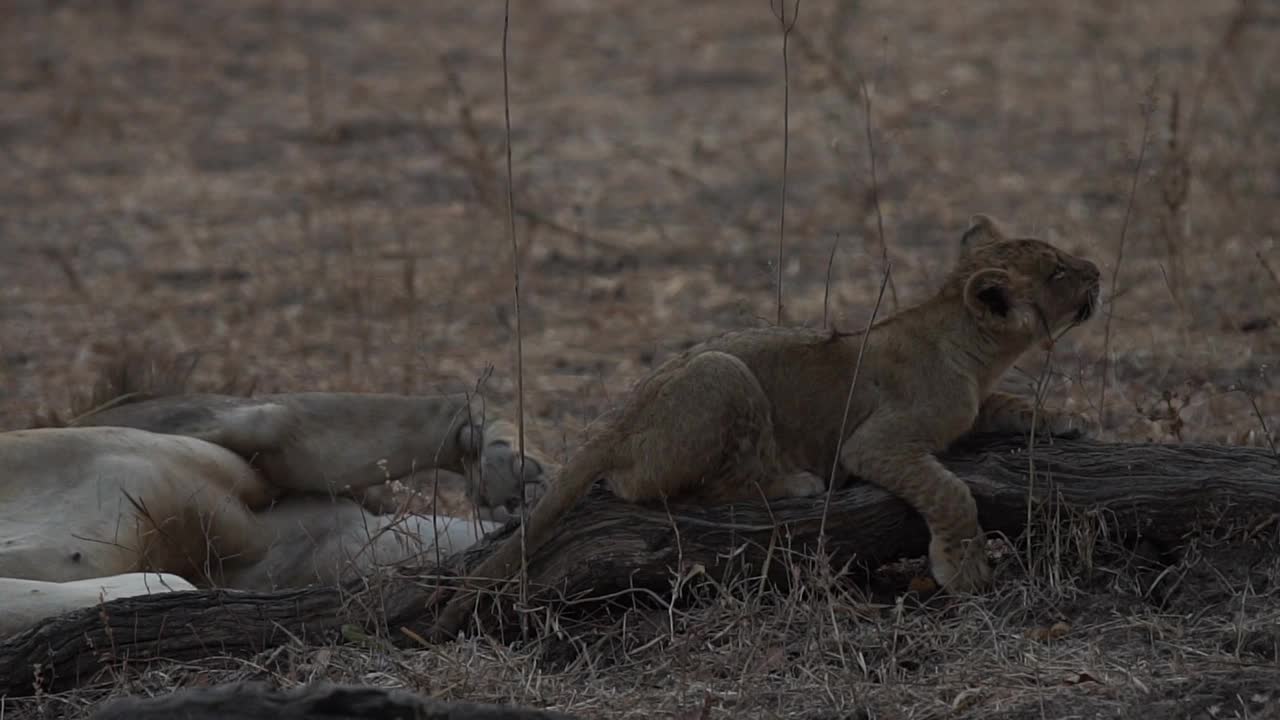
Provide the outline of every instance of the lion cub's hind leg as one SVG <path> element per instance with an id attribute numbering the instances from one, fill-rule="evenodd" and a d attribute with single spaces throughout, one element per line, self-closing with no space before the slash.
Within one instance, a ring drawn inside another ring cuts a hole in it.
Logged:
<path id="1" fill-rule="evenodd" d="M 626 461 L 610 473 L 609 483 L 616 495 L 631 501 L 684 497 L 719 502 L 818 494 L 825 488 L 820 478 L 786 473 L 780 465 L 771 417 L 771 404 L 754 374 L 739 358 L 716 350 L 698 353 L 681 364 L 662 369 L 639 389 L 616 429 Z"/>

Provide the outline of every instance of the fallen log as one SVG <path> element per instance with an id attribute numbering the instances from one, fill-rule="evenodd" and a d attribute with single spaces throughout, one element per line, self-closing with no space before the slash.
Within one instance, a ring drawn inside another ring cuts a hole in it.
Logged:
<path id="1" fill-rule="evenodd" d="M 409 642 L 431 622 L 431 597 L 442 581 L 439 569 L 428 572 L 400 571 L 388 580 L 360 588 L 318 588 L 272 593 L 193 591 L 116 600 L 48 620 L 0 644 L 0 696 L 58 689 L 90 681 L 102 668 L 157 659 L 190 660 L 216 655 L 241 656 L 297 640 L 327 643 L 351 638 L 351 625 L 384 630 L 394 639 Z M 985 530 L 1015 537 L 1026 527 L 1029 497 L 1038 512 L 1094 510 L 1107 513 L 1110 532 L 1141 535 L 1161 543 L 1173 543 L 1204 518 L 1228 520 L 1280 513 L 1280 458 L 1265 450 L 1211 445 L 1108 444 L 1084 440 L 1047 442 L 1028 449 L 1023 438 L 986 436 L 967 439 L 939 458 L 973 489 Z M 824 512 L 823 499 L 789 499 L 772 503 L 742 503 L 712 507 L 642 507 L 624 502 L 597 488 L 567 516 L 554 537 L 528 562 L 533 598 L 546 603 L 557 597 L 602 596 L 637 587 L 669 595 L 673 569 L 701 564 L 712 577 L 733 570 L 759 572 L 768 554 L 787 547 L 802 551 L 816 546 Z M 928 534 L 921 518 L 903 502 L 872 485 L 860 483 L 834 494 L 827 509 L 825 550 L 835 568 L 849 561 L 869 566 L 926 553 Z M 513 524 L 446 563 L 449 567 L 470 566 L 515 528 Z"/>
<path id="2" fill-rule="evenodd" d="M 310 720 L 317 717 L 344 718 L 351 720 L 381 720 L 385 718 L 422 718 L 426 720 L 574 720 L 572 716 L 561 713 L 490 704 L 449 702 L 427 698 L 403 690 L 360 686 L 319 684 L 286 690 L 274 689 L 262 683 L 235 683 L 213 687 L 185 689 L 153 698 L 129 697 L 107 702 L 91 716 L 91 720 L 166 720 L 179 717 L 188 720 Z"/>

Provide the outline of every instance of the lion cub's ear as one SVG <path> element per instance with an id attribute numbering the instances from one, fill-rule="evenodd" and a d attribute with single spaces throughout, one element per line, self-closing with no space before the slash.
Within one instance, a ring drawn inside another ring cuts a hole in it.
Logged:
<path id="1" fill-rule="evenodd" d="M 988 268 L 975 272 L 966 283 L 964 294 L 964 302 L 969 311 L 980 320 L 992 318 L 1007 319 L 1013 308 L 1013 299 L 1011 293 L 1011 277 L 1008 272 L 994 268 Z"/>
<path id="2" fill-rule="evenodd" d="M 1008 236 L 997 221 L 985 214 L 975 214 L 970 219 L 969 226 L 963 234 L 961 240 L 962 252 L 966 252 L 989 244 L 1006 240 Z"/>

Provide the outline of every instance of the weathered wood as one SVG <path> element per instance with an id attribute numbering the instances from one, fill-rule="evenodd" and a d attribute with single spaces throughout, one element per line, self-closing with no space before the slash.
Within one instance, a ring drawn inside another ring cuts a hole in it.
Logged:
<path id="1" fill-rule="evenodd" d="M 275 689 L 261 683 L 236 683 L 213 687 L 186 689 L 153 698 L 123 698 L 105 703 L 90 720 L 168 720 L 173 717 L 188 720 L 313 720 L 317 718 L 341 718 L 349 720 L 383 720 L 389 718 L 424 720 L 573 720 L 573 716 L 560 713 L 489 704 L 447 702 L 423 697 L 403 690 L 347 685 L 318 684 L 287 690 Z"/>
<path id="2" fill-rule="evenodd" d="M 365 590 L 322 588 L 273 593 L 199 591 L 123 599 L 57 617 L 0 644 L 0 695 L 29 692 L 36 683 L 48 690 L 87 681 L 100 668 L 128 659 L 132 664 L 158 657 L 186 660 L 213 655 L 243 655 L 276 646 L 294 638 L 324 643 L 338 640 L 345 623 L 388 628 L 393 639 L 406 640 L 402 626 L 422 633 L 431 618 L 430 598 L 438 583 L 430 574 L 402 571 L 395 579 Z M 1175 541 L 1207 513 L 1229 518 L 1280 512 L 1280 460 L 1265 450 L 1204 445 L 1105 444 L 1082 440 L 1037 445 L 1031 453 L 1020 438 L 974 437 L 941 458 L 968 483 L 977 498 L 984 529 L 1016 537 L 1025 528 L 1029 496 L 1037 508 L 1097 509 L 1108 512 L 1108 526 L 1113 532 L 1138 533 L 1158 541 Z M 557 597 L 599 596 L 630 588 L 645 588 L 664 594 L 671 588 L 671 569 L 701 564 L 714 576 L 726 570 L 759 572 L 769 547 L 803 550 L 815 547 L 823 512 L 822 499 L 802 499 L 705 507 L 638 507 L 596 490 L 567 517 L 555 536 L 530 560 L 529 575 L 542 602 Z M 928 536 L 921 518 L 904 503 L 870 484 L 858 484 L 833 495 L 827 518 L 827 551 L 836 567 L 850 561 L 871 565 L 926 553 Z M 471 565 L 514 527 L 508 527 L 449 563 Z"/>

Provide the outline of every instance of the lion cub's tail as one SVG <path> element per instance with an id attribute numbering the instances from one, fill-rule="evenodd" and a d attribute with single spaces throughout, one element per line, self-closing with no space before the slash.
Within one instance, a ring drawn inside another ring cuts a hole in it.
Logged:
<path id="1" fill-rule="evenodd" d="M 588 491 L 597 478 L 608 471 L 613 460 L 612 444 L 602 436 L 587 442 L 570 460 L 542 498 L 535 504 L 526 521 L 524 545 L 526 556 L 530 556 L 550 538 L 552 530 L 559 518 L 568 512 Z M 432 633 L 437 639 L 456 634 L 474 603 L 473 591 L 493 585 L 513 576 L 520 567 L 521 557 L 521 538 L 518 532 L 503 542 L 498 548 L 476 567 L 468 571 L 457 595 L 449 602 L 436 619 Z"/>

